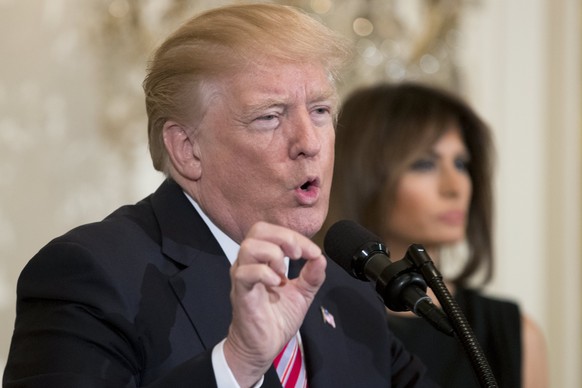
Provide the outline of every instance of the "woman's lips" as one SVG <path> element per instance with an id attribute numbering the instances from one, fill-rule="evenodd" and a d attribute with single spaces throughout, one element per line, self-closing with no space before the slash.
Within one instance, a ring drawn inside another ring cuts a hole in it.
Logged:
<path id="1" fill-rule="evenodd" d="M 441 213 L 438 217 L 438 219 L 442 222 L 449 225 L 455 226 L 460 225 L 464 225 L 465 223 L 465 212 L 463 211 L 447 211 L 449 212 Z"/>

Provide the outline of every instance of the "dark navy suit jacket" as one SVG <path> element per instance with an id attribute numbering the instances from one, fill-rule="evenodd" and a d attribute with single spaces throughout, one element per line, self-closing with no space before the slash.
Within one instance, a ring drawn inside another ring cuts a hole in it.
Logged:
<path id="1" fill-rule="evenodd" d="M 212 348 L 226 336 L 231 317 L 229 263 L 216 240 L 177 184 L 168 179 L 155 193 L 136 204 L 122 207 L 100 222 L 81 226 L 50 242 L 27 264 L 19 279 L 17 291 L 17 314 L 12 342 L 4 377 L 4 387 L 212 387 L 216 385 L 211 360 Z M 318 293 L 301 328 L 310 387 L 387 387 L 432 386 L 424 377 L 424 367 L 401 346 L 388 329 L 383 305 L 368 284 L 351 278 L 331 260 L 327 267 L 326 281 Z M 272 367 L 265 376 L 264 387 L 281 387 Z M 325 307 L 334 318 L 335 328 L 323 319 L 320 307 Z M 297 272 L 295 261 L 289 272 Z"/>

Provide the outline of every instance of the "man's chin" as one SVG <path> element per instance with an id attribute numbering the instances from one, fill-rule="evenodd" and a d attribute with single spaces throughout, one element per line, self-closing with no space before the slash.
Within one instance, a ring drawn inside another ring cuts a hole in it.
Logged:
<path id="1" fill-rule="evenodd" d="M 323 224 L 323 219 L 321 218 L 310 220 L 300 220 L 296 226 L 292 228 L 306 237 L 311 238 L 318 232 L 319 232 Z"/>
<path id="2" fill-rule="evenodd" d="M 295 206 L 276 213 L 268 214 L 263 214 L 263 220 L 274 224 L 282 226 L 295 231 L 311 239 L 322 228 L 327 212 L 327 208 L 322 209 L 318 204 L 318 206 L 308 207 Z"/>

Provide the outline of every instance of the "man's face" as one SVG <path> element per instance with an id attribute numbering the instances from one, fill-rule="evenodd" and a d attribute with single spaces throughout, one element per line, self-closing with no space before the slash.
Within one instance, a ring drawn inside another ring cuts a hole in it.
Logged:
<path id="1" fill-rule="evenodd" d="M 288 227 L 310 237 L 319 230 L 327 213 L 333 166 L 333 151 L 335 136 L 333 119 L 337 105 L 334 90 L 326 72 L 319 66 L 312 64 L 288 64 L 276 62 L 263 62 L 248 67 L 236 75 L 221 82 L 217 93 L 211 98 L 208 109 L 194 135 L 194 152 L 199 154 L 202 173 L 194 188 L 194 197 L 213 221 L 236 241 L 240 242 L 251 226 L 258 221 L 264 221 Z"/>

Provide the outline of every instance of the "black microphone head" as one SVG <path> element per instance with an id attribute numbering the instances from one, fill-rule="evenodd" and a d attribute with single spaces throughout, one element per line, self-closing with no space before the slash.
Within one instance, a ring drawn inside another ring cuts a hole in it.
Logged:
<path id="1" fill-rule="evenodd" d="M 324 249 L 327 255 L 354 277 L 363 280 L 368 281 L 363 268 L 367 257 L 373 252 L 383 251 L 387 256 L 388 254 L 379 237 L 359 224 L 351 220 L 341 220 L 332 225 L 327 232 L 324 239 Z"/>

